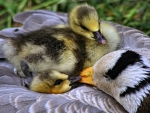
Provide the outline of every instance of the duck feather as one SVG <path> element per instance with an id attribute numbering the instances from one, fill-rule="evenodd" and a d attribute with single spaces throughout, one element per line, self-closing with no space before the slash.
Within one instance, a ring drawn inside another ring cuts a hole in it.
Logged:
<path id="1" fill-rule="evenodd" d="M 0 82 L 0 109 L 1 113 L 9 113 L 11 110 L 11 113 L 27 113 L 27 112 L 31 113 L 35 113 L 39 112 L 43 113 L 57 113 L 64 112 L 87 113 L 110 113 L 113 111 L 116 113 L 126 113 L 126 112 L 122 107 L 122 106 L 117 103 L 114 99 L 103 92 L 93 88 L 94 87 L 88 86 L 83 86 L 72 90 L 66 93 L 62 94 L 56 94 L 58 95 L 52 94 L 44 94 L 31 91 L 21 85 L 22 83 L 21 78 L 16 75 L 10 70 L 8 68 L 4 68 L 5 69 L 4 70 L 0 70 L 2 72 L 0 76 L 0 81 L 5 81 L 5 84 L 4 82 Z M 8 76 L 12 76 L 11 83 L 8 79 Z M 20 81 L 18 82 L 14 81 L 16 80 Z M 2 68 L 4 67 L 0 67 L 1 68 Z"/>
<path id="2" fill-rule="evenodd" d="M 29 11 L 21 13 L 18 13 L 18 14 L 14 16 L 13 20 L 16 22 L 23 24 L 22 28 L 26 31 L 32 31 L 37 30 L 44 27 L 49 26 L 53 26 L 59 24 L 66 24 L 68 20 L 67 15 L 66 17 L 67 13 L 66 15 L 64 12 L 63 17 L 61 13 L 55 13 L 50 11 L 44 10 L 37 10 L 35 11 Z"/>
<path id="3" fill-rule="evenodd" d="M 110 22 L 110 24 L 114 25 L 116 28 L 121 38 L 121 43 L 119 49 L 123 49 L 135 51 L 135 52 L 139 53 L 139 54 L 144 56 L 150 60 L 150 37 L 142 32 L 142 31 L 126 26 L 122 26 L 122 25 L 116 23 Z"/>
<path id="4" fill-rule="evenodd" d="M 0 72 L 2 73 L 0 74 L 0 111 L 1 111 L 1 113 L 9 113 L 11 111 L 11 113 L 27 113 L 28 111 L 29 113 L 47 113 L 48 112 L 50 113 L 74 112 L 74 113 L 112 113 L 112 112 L 115 112 L 115 113 L 126 113 L 126 112 L 121 105 L 116 102 L 116 100 L 113 98 L 101 91 L 93 88 L 93 87 L 90 86 L 84 86 L 74 89 L 68 92 L 63 94 L 57 94 L 56 96 L 55 94 L 42 94 L 42 93 L 36 93 L 27 89 L 24 86 L 22 86 L 23 82 L 26 82 L 20 79 L 22 79 L 17 76 L 12 72 L 12 69 L 10 68 L 8 68 L 3 69 L 3 67 L 0 67 Z M 36 30 L 37 28 L 36 26 L 42 26 L 42 27 L 38 27 L 38 29 L 43 27 L 43 26 L 52 24 L 47 24 L 47 23 L 53 23 L 54 18 L 57 20 L 58 23 L 63 23 L 66 24 L 67 23 L 67 14 L 66 13 L 54 13 L 50 11 L 40 10 L 30 12 L 20 13 L 15 16 L 14 19 L 15 22 L 22 23 L 24 25 L 18 28 L 13 28 L 0 31 L 0 35 L 6 35 L 7 36 L 8 33 L 10 33 L 10 35 L 13 35 L 14 38 L 17 35 L 21 33 L 25 33 L 33 30 Z M 138 30 L 111 22 L 112 25 L 114 25 L 117 29 L 121 37 L 121 41 L 120 49 L 126 48 L 126 49 L 133 49 L 140 52 L 139 53 L 146 55 L 147 57 L 150 57 L 150 55 L 148 53 L 150 53 L 149 51 L 150 44 L 149 44 L 150 40 L 149 37 L 146 35 L 144 33 Z M 36 20 L 34 24 L 29 24 L 31 20 L 31 23 L 33 22 L 33 19 L 39 17 L 39 20 L 36 21 Z M 35 25 L 31 30 L 30 27 L 31 25 Z M 14 30 L 19 29 L 17 32 L 14 33 Z M 6 66 L 7 63 L 10 65 L 6 60 L 6 64 L 4 66 Z M 3 62 L 4 58 L 1 58 Z M 132 41 L 133 43 L 130 43 Z M 19 32 L 18 34 L 16 33 Z"/>

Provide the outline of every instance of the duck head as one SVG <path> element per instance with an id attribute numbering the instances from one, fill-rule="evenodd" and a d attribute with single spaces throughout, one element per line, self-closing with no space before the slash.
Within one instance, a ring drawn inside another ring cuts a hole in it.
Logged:
<path id="1" fill-rule="evenodd" d="M 73 31 L 89 39 L 98 41 L 99 43 L 104 44 L 106 43 L 106 39 L 105 38 L 102 34 L 100 30 L 100 23 L 99 18 L 97 12 L 94 7 L 92 7 L 86 4 L 82 4 L 84 5 L 79 5 L 73 8 L 71 12 L 69 14 L 69 24 Z"/>
<path id="2" fill-rule="evenodd" d="M 144 57 L 133 51 L 125 50 L 118 50 L 105 55 L 96 62 L 93 67 L 88 68 L 82 71 L 81 75 L 81 82 L 83 83 L 87 83 L 95 86 L 109 95 L 113 97 L 130 113 L 135 113 L 136 111 L 141 109 L 148 110 L 147 106 L 150 102 L 146 101 L 149 95 L 150 95 L 149 90 L 150 92 L 149 84 L 150 86 L 150 61 Z M 147 104 L 142 104 L 145 102 Z"/>
<path id="3" fill-rule="evenodd" d="M 81 77 L 81 81 L 79 82 L 86 83 L 96 86 L 108 94 L 114 97 L 115 94 L 115 97 L 118 93 L 118 97 L 130 84 L 131 86 L 130 82 L 135 82 L 135 79 L 133 79 L 139 75 L 135 73 L 135 75 L 130 76 L 127 74 L 134 74 L 134 72 L 132 72 L 134 69 L 135 68 L 135 70 L 140 69 L 140 63 L 142 60 L 140 55 L 132 51 L 126 50 L 119 50 L 107 54 L 105 55 L 96 62 L 93 67 L 90 67 L 83 70 L 80 75 Z M 150 62 L 148 60 L 144 59 L 144 61 Z M 137 62 L 137 66 L 136 64 Z M 134 67 L 132 67 L 133 65 Z M 137 72 L 136 70 L 135 72 Z M 140 77 L 142 77 L 141 75 Z"/>

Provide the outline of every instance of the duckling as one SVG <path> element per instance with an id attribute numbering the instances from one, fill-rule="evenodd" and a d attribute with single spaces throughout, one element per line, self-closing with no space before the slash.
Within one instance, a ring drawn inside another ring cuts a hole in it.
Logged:
<path id="1" fill-rule="evenodd" d="M 99 58 L 111 51 L 116 50 L 119 44 L 120 40 L 119 36 L 115 28 L 111 25 L 106 22 L 99 22 L 98 14 L 94 8 L 86 4 L 80 5 L 75 7 L 70 13 L 69 20 L 71 26 L 66 26 L 60 27 L 56 26 L 52 27 L 48 27 L 30 32 L 25 35 L 20 35 L 16 38 L 5 38 L 6 40 L 2 46 L 2 49 L 6 58 L 18 69 L 18 73 L 21 77 L 25 77 L 26 70 L 22 71 L 22 67 L 20 65 L 21 61 L 25 61 L 31 71 L 36 73 L 43 72 L 47 70 L 55 72 L 54 76 L 61 74 L 61 75 L 65 74 L 69 76 L 74 76 L 79 74 L 83 68 L 86 68 L 93 65 Z M 38 79 L 33 79 L 31 85 L 35 84 Z M 75 16 L 72 19 L 72 15 L 77 15 Z M 35 76 L 41 76 L 39 74 Z M 42 78 L 38 77 L 36 78 Z"/>
<path id="2" fill-rule="evenodd" d="M 113 97 L 130 113 L 149 113 L 150 111 L 149 106 L 150 108 L 150 62 L 148 59 L 141 55 L 133 51 L 127 50 L 119 50 L 110 53 L 104 56 L 96 62 L 94 66 L 86 69 L 81 74 L 82 77 L 81 82 L 85 82 L 84 77 L 84 75 L 86 79 L 90 77 L 94 79 L 88 83 L 96 86 L 101 90 Z"/>
<path id="3" fill-rule="evenodd" d="M 31 90 L 38 92 L 45 93 L 56 94 L 60 94 L 68 91 L 76 87 L 76 84 L 75 83 L 80 80 L 80 77 L 78 76 L 68 77 L 68 75 L 64 74 L 54 70 L 48 70 L 46 71 L 40 72 L 36 74 L 36 75 L 33 79 L 29 87 L 30 87 Z"/>
<path id="4" fill-rule="evenodd" d="M 115 50 L 119 47 L 120 41 L 120 37 L 115 27 L 107 22 L 103 21 L 100 21 L 97 13 L 93 6 L 92 7 L 86 4 L 82 5 L 79 5 L 72 9 L 72 10 L 69 14 L 69 24 L 72 29 L 75 33 L 79 34 L 85 37 L 86 39 L 85 44 L 88 46 L 85 46 L 87 56 L 86 54 L 86 56 L 85 63 L 83 67 L 84 68 L 89 67 L 89 66 L 94 64 L 99 58 L 108 53 Z"/>
<path id="5" fill-rule="evenodd" d="M 29 67 L 25 61 L 23 61 L 25 60 L 21 61 L 21 66 L 22 70 L 27 77 L 26 78 L 25 80 L 24 78 L 23 85 L 31 90 L 38 92 L 45 93 L 60 94 L 68 91 L 78 86 L 79 85 L 81 84 L 77 83 L 77 85 L 76 82 L 78 82 L 80 80 L 80 76 L 69 76 L 67 75 L 54 70 L 43 70 L 45 71 L 35 73 L 31 72 L 30 68 Z M 33 81 L 32 79 L 33 76 Z"/>

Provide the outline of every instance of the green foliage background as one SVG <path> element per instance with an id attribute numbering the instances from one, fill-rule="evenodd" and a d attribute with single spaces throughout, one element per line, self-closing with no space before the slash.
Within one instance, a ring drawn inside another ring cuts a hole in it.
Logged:
<path id="1" fill-rule="evenodd" d="M 48 10 L 65 12 L 69 12 L 72 7 L 78 4 L 83 3 L 87 3 L 93 6 L 97 9 L 99 15 L 102 20 L 106 20 L 111 21 L 128 26 L 133 27 L 140 30 L 144 32 L 148 35 L 150 36 L 150 0 L 0 0 L 0 29 L 16 26 L 17 25 L 13 23 L 12 18 L 16 13 L 29 10 L 44 9 Z"/>

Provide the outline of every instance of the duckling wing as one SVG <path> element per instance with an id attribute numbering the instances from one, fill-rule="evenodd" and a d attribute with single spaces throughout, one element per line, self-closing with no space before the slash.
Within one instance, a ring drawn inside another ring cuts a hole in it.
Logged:
<path id="1" fill-rule="evenodd" d="M 72 90 L 66 93 L 62 94 L 45 94 L 33 92 L 22 86 L 22 80 L 9 69 L 5 67 L 0 66 L 0 112 L 3 113 L 14 113 L 38 113 L 67 113 L 109 113 L 113 112 L 118 113 L 126 113 L 126 112 L 122 107 L 122 106 L 117 103 L 113 98 L 107 95 L 101 91 L 94 89 L 91 87 L 87 86 L 83 86 Z"/>
<path id="2" fill-rule="evenodd" d="M 121 39 L 121 43 L 119 49 L 126 49 L 131 50 L 137 52 L 142 55 L 143 55 L 149 59 L 150 59 L 150 37 L 145 34 L 141 31 L 138 30 L 130 27 L 124 26 L 114 23 L 111 23 L 113 22 L 110 23 L 116 27 L 118 32 L 120 35 Z"/>

